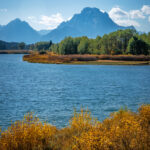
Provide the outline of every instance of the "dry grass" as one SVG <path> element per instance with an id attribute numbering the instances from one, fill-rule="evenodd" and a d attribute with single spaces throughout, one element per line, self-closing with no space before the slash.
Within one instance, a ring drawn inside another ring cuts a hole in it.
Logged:
<path id="1" fill-rule="evenodd" d="M 150 56 L 140 55 L 99 55 L 98 59 L 99 58 L 101 60 L 113 60 L 128 61 L 150 61 Z"/>
<path id="2" fill-rule="evenodd" d="M 67 64 L 88 64 L 105 65 L 125 65 L 143 65 L 150 64 L 150 56 L 146 56 L 142 55 L 138 56 L 128 55 L 62 55 L 46 54 L 42 55 L 38 54 L 33 54 L 29 55 L 25 55 L 23 58 L 24 61 L 26 61 L 34 63 L 42 63 Z"/>
<path id="3" fill-rule="evenodd" d="M 137 113 L 134 113 L 128 110 L 120 110 L 117 112 L 111 114 L 109 118 L 107 118 L 102 122 L 97 121 L 96 119 L 92 118 L 90 112 L 86 110 L 84 112 L 83 108 L 79 114 L 75 112 L 73 117 L 70 121 L 70 125 L 67 127 L 62 129 L 58 129 L 52 125 L 40 122 L 38 119 L 31 114 L 29 114 L 25 117 L 23 121 L 19 121 L 11 125 L 7 130 L 2 132 L 0 136 L 0 150 L 73 150 L 71 149 L 78 150 L 150 150 L 150 105 L 142 105 Z"/>
<path id="4" fill-rule="evenodd" d="M 0 50 L 0 54 L 31 54 L 33 52 L 30 50 Z"/>

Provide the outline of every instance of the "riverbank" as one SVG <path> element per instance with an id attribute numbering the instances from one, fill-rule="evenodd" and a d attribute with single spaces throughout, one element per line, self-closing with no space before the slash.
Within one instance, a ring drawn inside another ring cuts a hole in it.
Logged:
<path id="1" fill-rule="evenodd" d="M 33 52 L 30 50 L 0 50 L 0 54 L 31 54 Z"/>
<path id="2" fill-rule="evenodd" d="M 122 109 L 117 112 L 112 113 L 109 118 L 106 118 L 103 122 L 99 122 L 96 118 L 91 117 L 90 111 L 81 109 L 81 113 L 74 112 L 74 115 L 70 121 L 68 126 L 64 128 L 60 129 L 47 123 L 43 123 L 36 117 L 31 113 L 27 114 L 22 121 L 18 121 L 11 125 L 11 127 L 4 131 L 0 135 L 0 150 L 26 150 L 28 149 L 33 150 L 37 149 L 38 150 L 70 150 L 90 150 L 94 149 L 99 150 L 132 150 L 130 149 L 138 150 L 143 149 L 147 150 L 150 149 L 149 139 L 150 131 L 150 105 L 142 105 L 139 109 L 137 113 L 130 111 L 126 109 Z"/>
<path id="3" fill-rule="evenodd" d="M 93 65 L 150 65 L 150 56 L 138 55 L 140 56 L 128 55 L 63 55 L 45 54 L 31 54 L 29 55 L 24 55 L 23 58 L 24 61 L 27 61 L 31 63 L 39 63 L 56 64 L 76 64 L 80 65 L 84 64 Z"/>

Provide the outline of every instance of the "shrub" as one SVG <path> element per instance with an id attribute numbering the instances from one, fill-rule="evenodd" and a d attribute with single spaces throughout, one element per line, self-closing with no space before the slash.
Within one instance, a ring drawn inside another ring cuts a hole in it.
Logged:
<path id="1" fill-rule="evenodd" d="M 33 116 L 32 113 L 30 113 L 25 116 L 23 121 L 18 121 L 13 124 L 5 131 L 1 133 L 0 142 L 0 150 L 22 150 L 43 149 L 50 148 L 51 146 L 51 142 L 53 138 L 57 131 L 56 127 L 54 127 L 49 124 L 43 123 L 39 121 L 39 119 Z"/>
<path id="2" fill-rule="evenodd" d="M 142 150 L 140 149 L 148 150 L 150 147 L 150 142 L 149 144 L 150 136 L 150 105 L 145 106 L 143 105 L 139 110 L 138 114 L 131 112 L 132 111 L 120 110 L 119 112 L 111 114 L 111 116 L 103 121 L 103 123 L 99 123 L 98 126 L 90 128 L 87 132 L 82 132 L 81 136 L 79 137 L 74 137 L 75 141 L 76 141 L 74 147 L 75 149 L 90 150 L 132 150 L 132 149 L 137 150 Z"/>
<path id="3" fill-rule="evenodd" d="M 38 118 L 34 117 L 32 114 L 28 114 L 25 116 L 23 121 L 19 121 L 11 125 L 7 130 L 2 132 L 0 138 L 0 150 L 73 150 L 71 149 L 78 150 L 149 150 L 150 148 L 150 105 L 143 105 L 139 108 L 139 112 L 135 113 L 128 110 L 122 110 L 122 109 L 117 112 L 112 113 L 109 118 L 107 118 L 102 122 L 97 121 L 96 119 L 92 117 L 89 111 L 81 109 L 81 113 L 74 112 L 74 115 L 70 121 L 70 125 L 66 127 L 61 129 L 57 129 L 52 125 L 40 122 Z"/>

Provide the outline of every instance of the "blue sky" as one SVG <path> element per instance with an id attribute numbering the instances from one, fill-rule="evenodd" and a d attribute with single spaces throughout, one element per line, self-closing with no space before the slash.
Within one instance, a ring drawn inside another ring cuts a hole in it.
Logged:
<path id="1" fill-rule="evenodd" d="M 137 30 L 146 32 L 150 32 L 150 0 L 0 0 L 0 24 L 3 25 L 7 24 L 7 23 L 16 18 L 19 18 L 28 22 L 33 28 L 37 30 L 44 29 L 53 29 L 55 28 L 63 21 L 69 20 L 75 13 L 80 13 L 83 8 L 86 7 L 96 7 L 103 11 L 106 11 L 112 19 L 113 20 L 117 23 L 124 26 L 133 25 L 135 26 Z"/>

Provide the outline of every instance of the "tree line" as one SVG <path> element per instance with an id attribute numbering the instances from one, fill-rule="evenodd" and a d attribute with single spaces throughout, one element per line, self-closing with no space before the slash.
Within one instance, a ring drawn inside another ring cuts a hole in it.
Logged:
<path id="1" fill-rule="evenodd" d="M 102 37 L 98 36 L 94 39 L 91 39 L 85 36 L 81 37 L 74 37 L 76 38 L 71 37 L 67 37 L 59 43 L 52 43 L 52 41 L 48 42 L 39 42 L 32 45 L 31 49 L 37 50 L 39 51 L 43 50 L 44 51 L 48 50 L 53 52 L 57 54 L 65 55 L 70 54 L 106 54 L 110 55 L 127 54 L 139 55 L 142 54 L 146 55 L 150 54 L 150 32 L 146 34 L 147 33 L 140 34 L 135 30 L 129 29 L 125 29 L 127 30 L 120 30 L 113 32 L 109 34 L 106 34 Z"/>
<path id="2" fill-rule="evenodd" d="M 72 38 L 74 37 L 67 37 L 59 43 L 53 43 L 52 41 L 44 42 L 38 42 L 33 44 L 27 45 L 23 42 L 19 43 L 8 43 L 1 41 L 0 42 L 0 49 L 28 49 L 38 51 L 42 54 L 48 51 L 54 52 L 54 53 L 63 55 L 72 54 L 98 54 L 98 55 L 102 54 L 115 55 L 122 54 L 126 54 L 141 55 L 139 54 L 149 55 L 150 53 L 150 32 L 146 34 L 147 33 L 140 34 L 135 30 L 131 29 L 128 29 L 124 30 L 120 30 L 107 34 L 103 35 L 102 37 L 98 36 L 94 39 L 89 38 L 86 36 L 78 37 Z"/>
<path id="3" fill-rule="evenodd" d="M 0 50 L 20 50 L 29 49 L 30 47 L 31 46 L 27 45 L 23 42 L 18 43 L 16 42 L 9 42 L 1 41 L 0 39 Z"/>
<path id="4" fill-rule="evenodd" d="M 106 34 L 102 37 L 98 36 L 94 39 L 91 39 L 85 36 L 81 37 L 71 38 L 73 37 L 67 37 L 59 43 L 55 44 L 52 44 L 49 48 L 50 51 L 54 52 L 54 53 L 67 55 L 68 54 L 109 54 L 113 55 L 124 54 L 129 54 L 138 55 L 142 54 L 146 55 L 150 54 L 150 31 L 147 35 L 146 33 L 142 34 L 138 34 L 135 30 L 127 29 L 125 30 L 120 30 L 113 32 L 109 34 Z"/>

